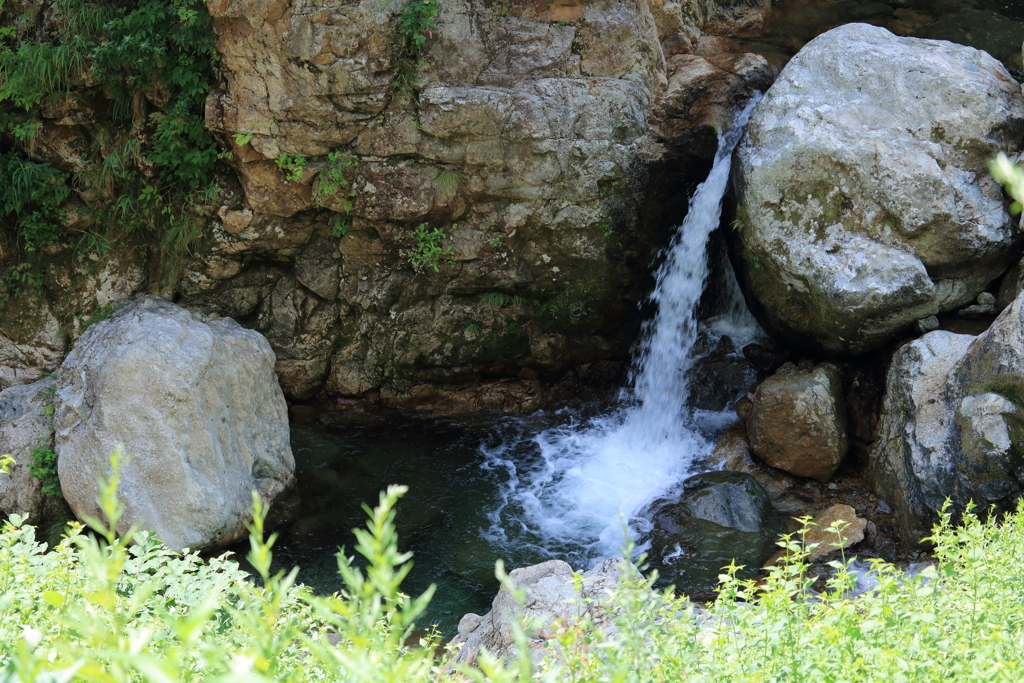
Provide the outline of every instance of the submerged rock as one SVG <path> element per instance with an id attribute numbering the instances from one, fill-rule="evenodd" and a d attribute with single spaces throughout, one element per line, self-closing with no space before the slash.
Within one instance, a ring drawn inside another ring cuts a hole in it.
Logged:
<path id="1" fill-rule="evenodd" d="M 8 475 L 0 474 L 0 509 L 7 515 L 16 513 L 28 515 L 27 521 L 32 524 L 39 524 L 45 516 L 48 496 L 41 491 L 41 482 L 30 473 L 34 451 L 40 447 L 50 448 L 52 444 L 52 431 L 53 415 L 51 406 L 56 382 L 48 377 L 33 383 L 8 388 L 0 392 L 0 454 L 9 454 L 16 460 Z"/>
<path id="2" fill-rule="evenodd" d="M 1024 94 L 1005 68 L 985 52 L 947 42 L 896 37 L 882 28 L 850 23 L 815 38 L 788 64 L 752 116 L 734 167 L 738 206 L 734 245 L 739 275 L 756 315 L 768 331 L 793 345 L 831 353 L 862 353 L 879 347 L 918 320 L 967 305 L 1017 258 L 1022 232 L 1008 213 L 1000 186 L 988 174 L 987 163 L 997 152 L 1016 150 L 1024 133 Z"/>
<path id="3" fill-rule="evenodd" d="M 986 332 L 976 337 L 936 331 L 904 346 L 895 354 L 889 371 L 879 436 L 870 455 L 870 472 L 879 496 L 892 503 L 905 542 L 916 543 L 929 534 L 945 499 L 950 498 L 954 514 L 963 511 L 970 500 L 983 509 L 1009 507 L 1024 484 L 1024 298 L 1020 296 L 996 320 Z"/>
<path id="4" fill-rule="evenodd" d="M 651 538 L 651 566 L 658 570 L 662 579 L 684 589 L 714 587 L 722 568 L 732 562 L 755 570 L 771 555 L 776 532 L 769 495 L 752 476 L 740 472 L 718 471 L 693 476 L 683 482 L 681 494 L 675 499 L 662 499 L 652 505 L 650 515 L 653 526 Z"/>
<path id="5" fill-rule="evenodd" d="M 839 368 L 827 362 L 806 370 L 788 362 L 757 388 L 753 395 L 747 422 L 751 449 L 756 456 L 770 466 L 800 476 L 827 482 L 845 456 L 848 448 L 846 405 Z"/>
<path id="6" fill-rule="evenodd" d="M 120 444 L 129 458 L 122 470 L 119 494 L 126 510 L 117 530 L 125 533 L 134 523 L 154 532 L 169 547 L 199 549 L 220 547 L 244 536 L 254 489 L 269 503 L 293 481 L 294 462 L 290 446 L 286 402 L 273 372 L 275 356 L 264 337 L 226 318 L 207 320 L 159 298 L 146 296 L 89 328 L 61 367 L 55 404 L 56 447 L 62 491 L 76 516 L 98 515 L 96 477 L 107 473 L 109 454 Z"/>

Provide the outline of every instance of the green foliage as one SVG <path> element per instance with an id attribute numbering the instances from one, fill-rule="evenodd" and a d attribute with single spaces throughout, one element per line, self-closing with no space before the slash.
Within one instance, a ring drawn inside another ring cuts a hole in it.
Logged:
<path id="1" fill-rule="evenodd" d="M 83 101 L 94 111 L 93 159 L 75 178 L 75 185 L 90 197 L 88 210 L 102 230 L 86 233 L 74 244 L 75 250 L 102 253 L 113 244 L 110 230 L 134 231 L 166 228 L 179 233 L 161 241 L 165 248 L 195 241 L 193 234 L 182 238 L 182 207 L 194 203 L 190 195 L 202 189 L 218 157 L 217 145 L 204 123 L 204 104 L 216 55 L 211 19 L 202 0 L 58 0 L 48 7 L 43 24 L 37 27 L 24 18 L 19 25 L 0 28 L 0 133 L 8 133 L 26 149 L 42 125 L 37 111 L 45 102 Z M 60 206 L 70 193 L 68 176 L 46 165 L 30 162 L 16 150 L 0 153 L 0 185 L 17 190 L 0 200 L 0 221 L 14 229 L 19 251 L 30 252 L 64 238 Z M 135 197 L 146 190 L 156 193 L 166 211 L 136 206 Z"/>
<path id="2" fill-rule="evenodd" d="M 319 203 L 336 193 L 339 189 L 350 184 L 345 173 L 358 166 L 358 160 L 347 151 L 341 152 L 336 151 L 328 154 L 326 166 L 320 171 L 316 188 L 314 192 L 314 199 Z"/>
<path id="3" fill-rule="evenodd" d="M 77 523 L 51 553 L 35 539 L 35 531 L 14 514 L 0 532 L 0 673 L 4 681 L 256 681 L 350 681 L 355 683 L 585 681 L 645 682 L 650 681 L 1018 681 L 1024 639 L 1024 506 L 999 521 L 982 522 L 969 512 L 958 528 L 945 513 L 933 539 L 939 564 L 911 580 L 881 561 L 874 564 L 875 587 L 863 595 L 850 597 L 856 579 L 847 560 L 835 561 L 826 592 L 812 593 L 805 545 L 793 536 L 782 537 L 789 554 L 760 582 L 736 580 L 736 566 L 726 568 L 718 600 L 701 616 L 687 599 L 650 589 L 654 580 L 625 576 L 610 594 L 578 599 L 583 603 L 602 601 L 602 623 L 566 615 L 531 643 L 526 636 L 535 629 L 512 620 L 512 636 L 522 656 L 507 666 L 482 652 L 474 669 L 455 662 L 465 655 L 451 646 L 442 652 L 434 635 L 416 636 L 414 621 L 427 606 L 432 590 L 412 600 L 400 591 L 411 566 L 409 553 L 399 552 L 393 510 L 405 487 L 390 487 L 357 535 L 356 549 L 368 565 L 361 571 L 343 551 L 337 555 L 342 592 L 321 598 L 294 584 L 295 572 L 270 574 L 274 536 L 264 538 L 265 507 L 255 493 L 248 559 L 262 581 L 252 583 L 230 559 L 173 553 L 147 533 L 115 533 L 124 508 L 117 500 L 120 454 L 114 453 L 111 474 L 100 482 L 100 517 L 89 521 L 95 535 L 84 535 Z M 544 657 L 538 668 L 530 665 L 531 650 Z M 515 592 L 499 564 L 496 573 Z M 569 615 L 591 611 L 567 608 Z"/>
<path id="4" fill-rule="evenodd" d="M 340 238 L 345 236 L 351 229 L 351 224 L 348 218 L 343 216 L 337 218 L 332 226 L 332 234 L 336 237 Z"/>
<path id="5" fill-rule="evenodd" d="M 15 152 L 0 153 L 0 186 L 5 190 L 0 195 L 0 214 L 12 214 L 15 218 L 14 224 L 18 234 L 24 240 L 27 250 L 32 251 L 38 247 L 51 244 L 63 235 L 60 206 L 69 194 L 68 176 L 47 164 L 34 162 Z"/>
<path id="6" fill-rule="evenodd" d="M 346 151 L 335 151 L 328 154 L 327 163 L 318 176 L 314 189 L 313 198 L 317 204 L 322 205 L 328 200 L 335 197 L 336 193 L 343 188 L 349 188 L 342 204 L 343 215 L 338 217 L 332 226 L 332 235 L 341 238 L 351 230 L 351 219 L 349 215 L 353 208 L 354 186 L 350 180 L 352 170 L 358 166 L 358 159 Z"/>
<path id="7" fill-rule="evenodd" d="M 78 318 L 80 325 L 80 333 L 83 334 L 92 325 L 102 321 L 110 319 L 115 311 L 113 302 L 108 302 L 106 305 L 99 307 L 89 316 L 82 316 Z"/>
<path id="8" fill-rule="evenodd" d="M 1024 205 L 1024 168 L 1010 161 L 1004 153 L 1000 153 L 996 159 L 990 162 L 990 173 L 1005 186 L 1006 190 L 1015 200 L 1010 209 L 1012 214 L 1020 214 Z"/>
<path id="9" fill-rule="evenodd" d="M 467 181 L 466 175 L 459 170 L 445 169 L 439 172 L 435 179 L 435 187 L 444 199 L 449 199 L 459 192 L 465 185 Z"/>
<path id="10" fill-rule="evenodd" d="M 529 302 L 523 297 L 515 295 L 510 295 L 500 292 L 488 292 L 481 295 L 481 302 L 488 306 L 499 308 L 507 304 L 520 307 L 528 305 Z"/>
<path id="11" fill-rule="evenodd" d="M 15 459 L 9 454 L 0 454 L 0 473 L 9 475 L 11 469 L 16 463 Z"/>
<path id="12" fill-rule="evenodd" d="M 398 19 L 397 32 L 400 40 L 396 74 L 393 81 L 393 88 L 405 94 L 412 95 L 419 86 L 415 76 L 415 72 L 423 46 L 432 34 L 432 29 L 438 13 L 438 0 L 405 0 L 401 6 Z"/>
<path id="13" fill-rule="evenodd" d="M 142 94 L 161 84 L 169 91 L 168 101 L 151 134 L 151 148 L 144 153 L 151 161 L 167 169 L 169 181 L 194 190 L 204 181 L 216 160 L 217 148 L 203 121 L 203 109 L 212 63 L 217 59 L 210 19 L 202 0 L 137 0 L 126 5 L 86 0 L 60 0 L 55 6 L 57 31 L 50 41 L 28 40 L 16 47 L 0 43 L 0 103 L 7 101 L 27 112 L 48 96 L 63 97 L 74 87 L 99 89 L 110 101 L 106 113 L 114 120 L 139 119 L 147 106 Z"/>
<path id="14" fill-rule="evenodd" d="M 29 469 L 31 475 L 42 483 L 41 490 L 43 494 L 59 497 L 63 497 L 57 472 L 58 456 L 49 446 L 37 446 L 32 453 L 32 462 Z"/>
<path id="15" fill-rule="evenodd" d="M 412 234 L 416 241 L 416 245 L 408 260 L 418 270 L 433 269 L 435 273 L 439 271 L 439 264 L 443 261 L 454 261 L 454 251 L 452 247 L 443 245 L 443 241 L 446 237 L 445 231 L 439 227 L 429 231 L 425 224 L 420 224 Z"/>
<path id="16" fill-rule="evenodd" d="M 279 169 L 283 171 L 287 180 L 293 182 L 298 182 L 301 178 L 307 161 L 301 153 L 296 153 L 293 157 L 283 153 L 275 162 Z"/>

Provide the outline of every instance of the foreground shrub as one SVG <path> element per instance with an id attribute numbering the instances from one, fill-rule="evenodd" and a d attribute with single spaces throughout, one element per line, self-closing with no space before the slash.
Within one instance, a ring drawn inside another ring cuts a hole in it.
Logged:
<path id="1" fill-rule="evenodd" d="M 760 584 L 735 579 L 735 569 L 723 576 L 720 599 L 702 616 L 686 600 L 650 590 L 650 581 L 623 582 L 613 597 L 618 609 L 601 624 L 567 620 L 528 644 L 524 630 L 517 633 L 521 651 L 547 655 L 536 669 L 526 655 L 508 668 L 483 654 L 476 669 L 452 662 L 466 659 L 456 648 L 440 649 L 436 637 L 414 637 L 413 622 L 428 604 L 431 592 L 411 600 L 398 589 L 410 568 L 409 555 L 398 552 L 393 506 L 405 490 L 395 486 L 383 494 L 365 529 L 357 531 L 357 550 L 369 563 L 362 571 L 340 552 L 337 560 L 344 591 L 321 598 L 294 583 L 295 572 L 270 575 L 272 537 L 263 539 L 263 508 L 256 498 L 249 559 L 263 579 L 255 583 L 231 561 L 173 554 L 149 534 L 136 534 L 134 546 L 112 533 L 122 510 L 116 499 L 117 469 L 102 489 L 103 520 L 90 520 L 93 535 L 77 527 L 51 552 L 34 540 L 34 530 L 14 515 L 0 533 L 0 681 L 449 681 L 668 681 L 691 680 L 738 681 L 1018 681 L 1024 646 L 1024 508 L 997 524 L 968 515 L 958 528 L 945 516 L 935 535 L 940 566 L 911 581 L 890 566 L 876 566 L 876 590 L 855 598 L 847 597 L 855 579 L 841 561 L 826 593 L 811 593 L 800 544 L 789 538 L 792 554 Z"/>

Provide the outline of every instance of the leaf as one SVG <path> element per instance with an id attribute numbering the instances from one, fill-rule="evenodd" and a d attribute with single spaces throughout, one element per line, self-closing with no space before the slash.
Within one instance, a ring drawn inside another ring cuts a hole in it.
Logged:
<path id="1" fill-rule="evenodd" d="M 48 603 L 59 608 L 65 604 L 66 599 L 63 593 L 51 590 L 47 590 L 42 593 L 43 599 Z"/>

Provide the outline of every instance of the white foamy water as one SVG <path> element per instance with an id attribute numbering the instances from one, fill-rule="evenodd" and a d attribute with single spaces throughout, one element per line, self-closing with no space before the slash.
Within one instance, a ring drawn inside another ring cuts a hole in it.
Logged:
<path id="1" fill-rule="evenodd" d="M 577 564 L 620 553 L 627 523 L 637 530 L 643 523 L 635 515 L 690 473 L 695 460 L 708 454 L 713 446 L 701 432 L 699 418 L 685 409 L 690 390 L 687 374 L 693 363 L 692 351 L 699 332 L 696 311 L 708 273 L 707 241 L 721 221 L 722 200 L 728 186 L 732 154 L 756 100 L 739 113 L 731 129 L 720 136 L 718 151 L 708 178 L 695 190 L 686 218 L 676 233 L 657 272 L 652 300 L 658 312 L 645 326 L 631 381 L 632 390 L 624 393 L 622 407 L 613 413 L 549 429 L 532 436 L 524 432 L 482 449 L 490 469 L 503 471 L 507 478 L 498 507 L 492 512 L 488 538 L 499 545 L 527 547 L 542 555 L 565 557 Z M 734 276 L 729 268 L 731 304 L 726 312 L 707 322 L 703 334 L 732 337 L 737 348 L 756 337 L 760 329 L 744 305 Z"/>

